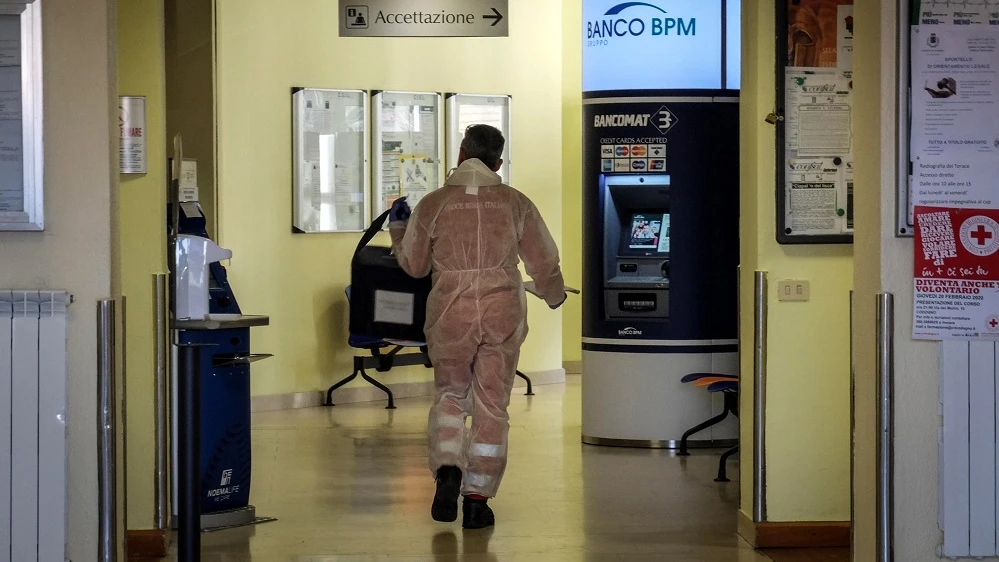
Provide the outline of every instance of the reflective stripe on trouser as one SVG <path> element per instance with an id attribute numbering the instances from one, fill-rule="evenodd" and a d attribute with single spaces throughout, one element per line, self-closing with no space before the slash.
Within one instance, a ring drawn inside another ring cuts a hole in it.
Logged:
<path id="1" fill-rule="evenodd" d="M 508 410 L 519 354 L 519 343 L 512 343 L 501 345 L 478 344 L 472 351 L 473 359 L 451 358 L 454 348 L 434 359 L 435 379 L 438 394 L 428 422 L 430 469 L 435 473 L 440 466 L 453 465 L 461 468 L 463 475 L 462 493 L 495 497 L 506 468 L 509 421 Z M 465 436 L 464 418 L 471 414 L 471 429 Z M 459 454 L 454 453 L 454 444 L 459 441 L 467 444 Z M 459 418 L 463 423 L 456 427 Z"/>

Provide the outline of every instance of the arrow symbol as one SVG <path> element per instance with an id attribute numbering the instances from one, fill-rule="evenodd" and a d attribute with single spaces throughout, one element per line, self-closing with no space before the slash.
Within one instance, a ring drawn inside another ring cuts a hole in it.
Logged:
<path id="1" fill-rule="evenodd" d="M 493 11 L 494 15 L 484 15 L 482 19 L 491 19 L 496 20 L 490 26 L 495 26 L 503 19 L 503 15 L 494 7 L 490 9 Z"/>

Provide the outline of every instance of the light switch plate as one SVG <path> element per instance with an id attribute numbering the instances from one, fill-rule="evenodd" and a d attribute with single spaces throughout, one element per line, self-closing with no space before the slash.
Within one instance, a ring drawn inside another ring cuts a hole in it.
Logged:
<path id="1" fill-rule="evenodd" d="M 778 297 L 779 301 L 792 302 L 805 302 L 810 300 L 810 282 L 806 280 L 783 280 L 778 282 Z"/>

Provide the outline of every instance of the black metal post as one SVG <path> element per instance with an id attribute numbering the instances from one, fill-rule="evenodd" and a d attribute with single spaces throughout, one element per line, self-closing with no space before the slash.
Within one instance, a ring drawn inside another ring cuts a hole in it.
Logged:
<path id="1" fill-rule="evenodd" d="M 178 424 L 179 488 L 178 529 L 179 535 L 178 554 L 180 562 L 200 562 L 200 497 L 200 368 L 201 348 L 197 346 L 188 346 L 180 345 L 179 349 L 178 382 Z"/>

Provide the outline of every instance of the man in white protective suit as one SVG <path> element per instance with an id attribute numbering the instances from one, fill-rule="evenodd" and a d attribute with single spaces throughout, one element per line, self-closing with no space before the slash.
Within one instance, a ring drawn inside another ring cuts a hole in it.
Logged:
<path id="1" fill-rule="evenodd" d="M 459 155 L 459 164 L 444 186 L 423 198 L 412 213 L 404 200 L 395 201 L 389 218 L 394 251 L 402 268 L 414 278 L 432 274 L 433 288 L 428 300 L 425 333 L 435 376 L 436 400 L 429 417 L 429 463 L 438 483 L 431 512 L 435 521 L 456 521 L 458 496 L 463 495 L 463 528 L 476 530 L 496 524 L 487 500 L 496 496 L 507 463 L 508 409 L 521 346 L 527 335 L 525 287 L 518 266 L 522 259 L 528 274 L 534 281 L 537 292 L 553 310 L 561 306 L 566 296 L 558 249 L 536 206 L 524 195 L 502 182 L 499 174 L 505 141 L 500 131 L 488 125 L 474 125 L 466 131 Z M 471 430 L 466 430 L 466 418 L 471 416 Z"/>

